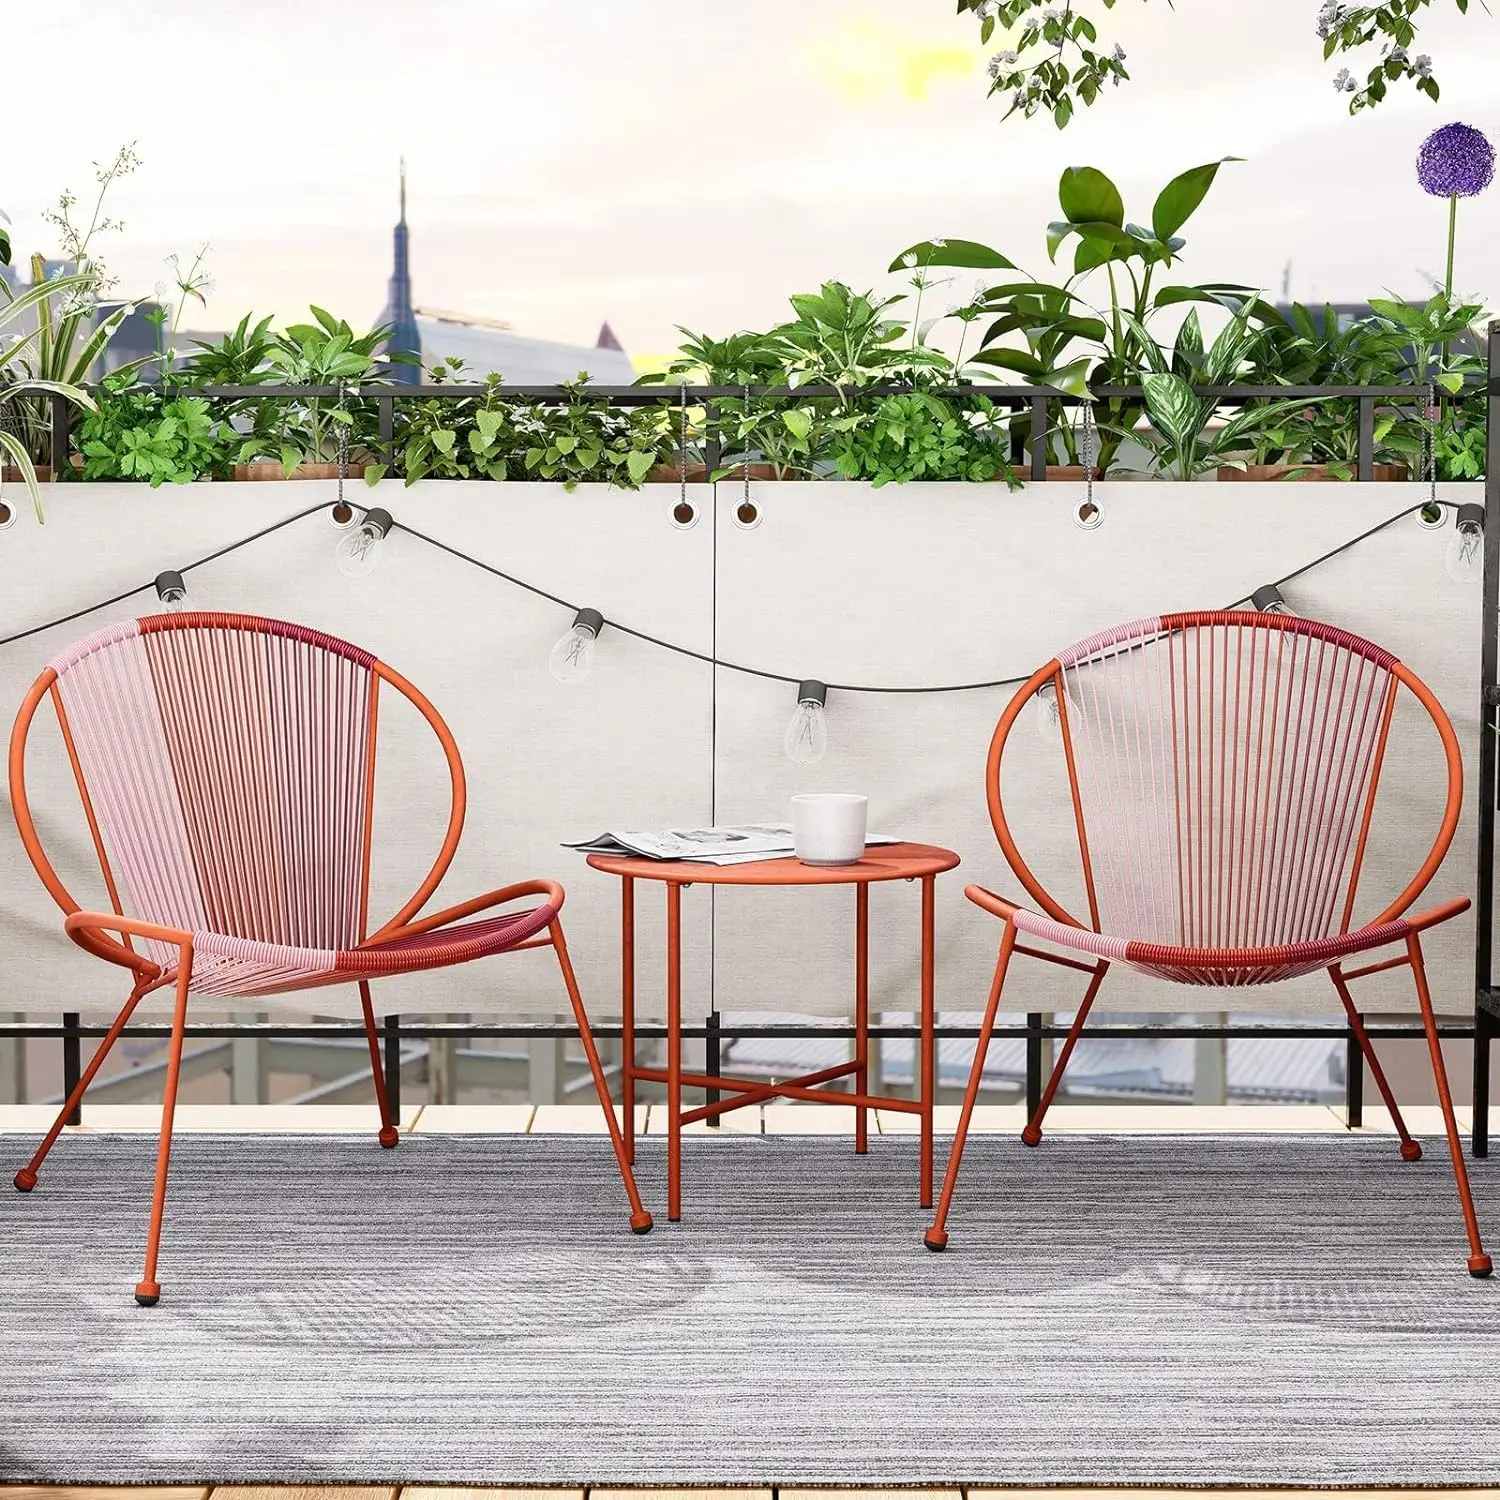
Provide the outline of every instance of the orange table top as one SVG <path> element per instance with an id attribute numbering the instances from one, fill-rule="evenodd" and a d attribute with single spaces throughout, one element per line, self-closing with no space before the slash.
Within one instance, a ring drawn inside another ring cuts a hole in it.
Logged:
<path id="1" fill-rule="evenodd" d="M 592 854 L 586 859 L 590 867 L 612 875 L 682 884 L 695 883 L 755 886 L 778 886 L 865 883 L 932 876 L 957 867 L 961 860 L 955 852 L 939 847 L 907 842 L 895 844 L 867 846 L 865 855 L 855 863 L 833 866 L 808 866 L 794 857 L 775 858 L 724 866 L 678 860 L 665 860 Z"/>

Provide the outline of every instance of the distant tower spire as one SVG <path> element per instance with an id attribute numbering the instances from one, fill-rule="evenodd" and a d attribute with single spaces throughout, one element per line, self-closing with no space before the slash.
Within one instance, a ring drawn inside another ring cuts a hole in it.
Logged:
<path id="1" fill-rule="evenodd" d="M 409 257 L 409 232 L 406 220 L 406 168 L 403 156 L 399 163 L 399 219 L 394 231 L 393 271 L 389 283 L 387 304 L 379 322 L 390 327 L 384 351 L 388 355 L 398 352 L 407 353 L 420 359 L 421 343 L 412 300 Z M 397 362 L 386 365 L 386 373 L 395 383 L 420 384 L 422 376 L 421 365 Z"/>
<path id="2" fill-rule="evenodd" d="M 596 343 L 596 348 L 613 350 L 623 352 L 623 348 L 608 321 L 605 321 L 600 330 Z"/>

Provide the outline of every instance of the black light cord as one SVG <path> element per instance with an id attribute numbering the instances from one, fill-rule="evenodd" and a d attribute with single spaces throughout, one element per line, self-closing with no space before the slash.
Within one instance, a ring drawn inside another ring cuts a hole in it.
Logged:
<path id="1" fill-rule="evenodd" d="M 572 613 L 579 606 L 397 520 L 392 529 L 404 531 L 430 546 Z M 612 630 L 688 658 L 753 677 L 798 685 L 803 677 L 774 672 L 716 658 L 609 619 L 607 623 Z M 1020 685 L 1031 673 L 1022 676 L 978 682 L 936 686 L 893 686 L 827 683 L 829 691 L 876 694 L 941 694 L 989 690 Z M 1293 581 L 1431 504 L 1427 499 L 1407 507 L 1289 573 L 1271 581 L 1277 586 Z M 306 508 L 180 568 L 184 575 L 328 508 L 326 502 Z M 147 583 L 56 619 L 0 639 L 1 648 L 117 604 L 154 587 Z M 1223 607 L 1231 609 L 1250 600 L 1244 596 Z M 1438 501 L 1447 508 L 1454 508 L 1452 502 Z"/>

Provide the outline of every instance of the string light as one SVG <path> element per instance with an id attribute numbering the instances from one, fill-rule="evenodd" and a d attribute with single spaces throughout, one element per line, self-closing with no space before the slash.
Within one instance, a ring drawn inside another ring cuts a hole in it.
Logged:
<path id="1" fill-rule="evenodd" d="M 1458 506 L 1454 534 L 1445 551 L 1445 569 L 1450 579 L 1461 584 L 1471 584 L 1480 580 L 1483 572 L 1483 559 L 1485 508 L 1482 504 L 1465 503 Z"/>
<path id="2" fill-rule="evenodd" d="M 643 642 L 714 667 L 772 681 L 799 683 L 797 678 L 727 660 L 686 647 L 614 621 L 611 628 Z M 1021 676 L 954 684 L 904 686 L 828 683 L 829 690 L 854 693 L 916 695 L 982 691 L 1019 686 L 1030 673 Z M 428 545 L 535 596 L 570 610 L 576 607 L 564 599 L 403 523 L 399 528 Z M 327 501 L 321 501 L 214 550 L 182 568 L 183 573 L 202 567 L 311 516 L 328 511 Z M 0 638 L 0 648 L 45 633 L 133 598 L 145 587 L 139 585 L 66 614 Z M 1284 583 L 1299 577 L 1406 519 L 1427 502 L 1407 506 L 1288 573 L 1279 582 Z M 1237 608 L 1246 602 L 1243 596 L 1222 607 Z M 366 516 L 388 516 L 389 512 L 371 511 Z M 397 529 L 393 519 L 389 529 Z"/>
<path id="3" fill-rule="evenodd" d="M 826 684 L 813 678 L 799 682 L 797 706 L 784 734 L 784 749 L 789 758 L 799 764 L 815 764 L 823 759 L 828 743 L 825 707 L 828 689 Z"/>
<path id="4" fill-rule="evenodd" d="M 188 603 L 188 592 L 182 573 L 174 570 L 164 570 L 154 579 L 154 586 L 158 599 L 170 612 L 177 613 L 182 611 Z"/>
<path id="5" fill-rule="evenodd" d="M 591 672 L 594 662 L 596 640 L 604 625 L 604 618 L 599 611 L 585 607 L 577 612 L 572 627 L 553 647 L 549 657 L 549 669 L 556 680 L 569 685 L 582 682 Z"/>
<path id="6" fill-rule="evenodd" d="M 384 543 L 394 524 L 391 514 L 385 509 L 377 507 L 366 511 L 358 525 L 351 528 L 338 542 L 334 554 L 337 567 L 344 576 L 357 579 L 368 577 L 378 565 L 385 548 Z"/>

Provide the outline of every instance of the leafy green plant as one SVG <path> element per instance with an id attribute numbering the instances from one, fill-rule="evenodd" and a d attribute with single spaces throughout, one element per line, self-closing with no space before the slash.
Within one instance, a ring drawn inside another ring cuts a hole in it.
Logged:
<path id="1" fill-rule="evenodd" d="M 518 435 L 508 419 L 507 404 L 498 397 L 503 377 L 491 371 L 472 396 L 406 400 L 398 408 L 397 442 L 401 470 L 408 486 L 424 478 L 504 480 L 517 475 L 521 467 Z M 426 374 L 430 384 L 451 384 L 463 382 L 463 361 L 456 359 L 434 365 Z M 385 464 L 370 464 L 365 470 L 365 481 L 374 484 L 387 472 Z"/>
<path id="2" fill-rule="evenodd" d="M 972 416 L 955 409 L 951 403 L 927 391 L 883 395 L 870 411 L 845 415 L 832 422 L 836 471 L 849 480 L 869 480 L 876 489 L 892 482 L 953 480 L 984 481 L 1004 477 L 1012 489 L 1020 485 L 1005 458 L 995 406 L 986 397 L 976 397 Z"/>
<path id="3" fill-rule="evenodd" d="M 1183 322 L 1169 358 L 1148 338 L 1143 341 L 1151 370 L 1141 380 L 1148 429 L 1130 433 L 1151 452 L 1156 470 L 1163 478 L 1186 481 L 1219 466 L 1245 468 L 1244 452 L 1263 430 L 1306 404 L 1293 399 L 1243 405 L 1215 426 L 1222 405 L 1216 397 L 1196 395 L 1194 387 L 1226 386 L 1243 370 L 1263 336 L 1262 330 L 1250 328 L 1246 312 L 1229 321 L 1205 351 L 1196 310 Z"/>
<path id="4" fill-rule="evenodd" d="M 649 407 L 634 412 L 613 407 L 587 390 L 587 377 L 582 375 L 574 382 L 563 384 L 569 399 L 561 405 L 524 404 L 513 411 L 510 419 L 520 451 L 522 473 L 537 479 L 562 482 L 570 490 L 582 481 L 609 483 L 624 488 L 637 488 L 662 458 L 665 439 L 660 413 Z"/>
<path id="5" fill-rule="evenodd" d="M 154 488 L 166 482 L 185 483 L 208 476 L 223 465 L 227 445 L 220 425 L 204 398 L 166 395 L 159 387 L 139 385 L 135 371 L 108 376 L 101 385 L 97 408 L 84 419 L 77 440 L 83 458 L 82 479 L 147 481 Z"/>
<path id="6" fill-rule="evenodd" d="M 255 403 L 263 411 L 251 431 L 243 435 L 234 461 L 242 463 L 267 455 L 279 458 L 288 477 L 302 464 L 332 463 L 339 457 L 342 430 L 353 462 L 369 456 L 375 442 L 375 420 L 367 405 L 352 400 L 360 385 L 374 383 L 375 358 L 389 330 L 384 327 L 357 336 L 348 323 L 315 306 L 310 309 L 315 322 L 293 325 L 271 338 L 265 350 L 265 373 L 270 384 L 345 387 L 343 397 L 313 396 Z"/>

